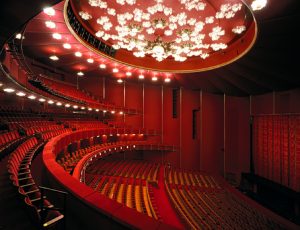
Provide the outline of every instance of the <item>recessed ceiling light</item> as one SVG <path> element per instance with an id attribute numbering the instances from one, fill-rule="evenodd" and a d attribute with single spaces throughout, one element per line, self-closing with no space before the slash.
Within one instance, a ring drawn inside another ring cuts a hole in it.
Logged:
<path id="1" fill-rule="evenodd" d="M 21 33 L 17 33 L 15 36 L 16 39 L 25 39 L 25 38 L 24 35 L 23 37 Z"/>
<path id="2" fill-rule="evenodd" d="M 56 105 L 58 106 L 62 106 L 62 103 L 61 102 L 57 102 Z"/>
<path id="3" fill-rule="evenodd" d="M 164 82 L 165 81 L 167 83 L 168 83 L 172 80 L 169 78 L 165 78 Z"/>
<path id="4" fill-rule="evenodd" d="M 80 72 L 77 73 L 78 76 L 84 76 L 84 73 L 80 71 Z"/>
<path id="5" fill-rule="evenodd" d="M 46 28 L 47 27 L 49 28 L 52 29 L 56 28 L 56 24 L 52 21 L 45 21 Z"/>
<path id="6" fill-rule="evenodd" d="M 3 90 L 4 92 L 11 93 L 15 91 L 13 88 L 4 88 Z"/>
<path id="7" fill-rule="evenodd" d="M 144 75 L 142 74 L 141 74 L 137 77 L 140 79 L 144 79 Z"/>
<path id="8" fill-rule="evenodd" d="M 78 51 L 76 53 L 75 51 L 75 56 L 78 57 L 82 57 L 82 53 Z"/>
<path id="9" fill-rule="evenodd" d="M 68 43 L 64 43 L 63 46 L 65 49 L 71 49 L 71 45 Z"/>
<path id="10" fill-rule="evenodd" d="M 98 66 L 102 69 L 105 69 L 106 67 L 106 65 L 105 64 L 101 64 Z"/>
<path id="11" fill-rule="evenodd" d="M 130 77 L 131 75 L 132 77 L 132 73 L 128 71 L 127 73 L 126 71 L 126 76 Z"/>
<path id="12" fill-rule="evenodd" d="M 55 10 L 51 7 L 47 7 L 43 9 L 43 12 L 50 16 L 54 16 L 55 14 Z"/>
<path id="13" fill-rule="evenodd" d="M 62 37 L 62 35 L 58 33 L 53 33 L 52 36 L 54 39 L 60 40 Z"/>
<path id="14" fill-rule="evenodd" d="M 44 102 L 47 101 L 43 98 L 40 98 L 39 100 L 40 102 Z"/>
<path id="15" fill-rule="evenodd" d="M 16 93 L 16 95 L 22 97 L 26 96 L 26 94 L 24 92 L 20 91 Z"/>
<path id="16" fill-rule="evenodd" d="M 53 55 L 49 57 L 51 60 L 55 61 L 59 60 L 59 57 L 55 56 L 57 55 Z"/>
<path id="17" fill-rule="evenodd" d="M 28 98 L 32 100 L 36 99 L 36 96 L 32 95 L 28 96 Z"/>
<path id="18" fill-rule="evenodd" d="M 152 81 L 157 81 L 158 79 L 155 75 L 153 78 L 152 76 Z"/>
<path id="19" fill-rule="evenodd" d="M 116 68 L 113 68 L 112 72 L 113 70 L 113 73 L 116 73 L 120 71 Z"/>
<path id="20" fill-rule="evenodd" d="M 90 58 L 88 58 L 87 61 L 89 63 L 94 63 L 94 59 Z"/>
<path id="21" fill-rule="evenodd" d="M 124 81 L 122 79 L 118 79 L 117 81 L 118 83 L 122 83 Z"/>
<path id="22" fill-rule="evenodd" d="M 69 108 L 70 106 L 70 104 L 65 104 L 65 107 Z"/>

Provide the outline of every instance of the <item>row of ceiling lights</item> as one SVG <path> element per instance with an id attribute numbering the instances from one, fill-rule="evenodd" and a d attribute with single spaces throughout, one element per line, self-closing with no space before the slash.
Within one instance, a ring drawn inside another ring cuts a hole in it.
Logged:
<path id="1" fill-rule="evenodd" d="M 10 94 L 14 93 L 18 96 L 20 97 L 24 97 L 27 95 L 27 99 L 34 100 L 38 99 L 37 100 L 42 103 L 46 102 L 51 105 L 54 104 L 55 104 L 60 107 L 64 105 L 63 104 L 62 102 L 51 100 L 53 99 L 46 99 L 43 97 L 37 98 L 39 97 L 33 94 L 28 94 L 28 95 L 25 92 L 17 90 L 11 87 L 5 87 L 3 83 L 0 82 L 0 87 L 3 88 L 3 91 Z M 87 108 L 83 106 L 76 105 L 72 105 L 68 103 L 65 103 L 64 106 L 67 108 L 79 109 L 84 110 L 100 112 L 100 109 L 94 109 L 89 107 Z M 117 113 L 121 115 L 125 114 L 124 113 L 123 111 L 109 110 L 102 110 L 102 111 L 104 114 L 108 112 L 111 114 L 115 114 Z"/>

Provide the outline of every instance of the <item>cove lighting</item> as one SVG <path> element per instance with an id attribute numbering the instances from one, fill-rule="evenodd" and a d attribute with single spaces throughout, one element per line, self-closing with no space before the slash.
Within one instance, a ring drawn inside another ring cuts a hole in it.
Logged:
<path id="1" fill-rule="evenodd" d="M 26 94 L 24 92 L 20 91 L 16 93 L 16 95 L 22 97 L 26 96 Z"/>
<path id="2" fill-rule="evenodd" d="M 63 46 L 65 49 L 71 49 L 71 45 L 68 43 L 64 43 Z"/>
<path id="3" fill-rule="evenodd" d="M 105 69 L 106 67 L 106 65 L 105 64 L 101 64 L 98 66 L 102 69 Z"/>
<path id="4" fill-rule="evenodd" d="M 43 98 L 40 98 L 39 100 L 40 102 L 44 102 L 47 101 Z"/>
<path id="5" fill-rule="evenodd" d="M 28 96 L 28 98 L 32 100 L 36 99 L 36 96 L 32 95 Z"/>
<path id="6" fill-rule="evenodd" d="M 84 76 L 84 73 L 80 71 L 80 72 L 77 73 L 78 76 Z"/>
<path id="7" fill-rule="evenodd" d="M 52 36 L 53 38 L 58 40 L 62 39 L 62 35 L 58 33 L 53 33 Z"/>
<path id="8" fill-rule="evenodd" d="M 46 28 L 47 27 L 49 28 L 52 29 L 56 28 L 56 24 L 52 21 L 45 21 Z"/>
<path id="9" fill-rule="evenodd" d="M 15 91 L 13 88 L 4 88 L 3 90 L 4 92 L 11 93 Z"/>
<path id="10" fill-rule="evenodd" d="M 54 16 L 55 14 L 55 10 L 51 7 L 45 7 L 43 10 L 44 13 L 50 16 Z"/>
<path id="11" fill-rule="evenodd" d="M 58 61 L 59 59 L 60 58 L 55 55 L 53 55 L 49 57 L 50 59 L 54 61 Z"/>
<path id="12" fill-rule="evenodd" d="M 82 53 L 78 51 L 76 53 L 75 51 L 75 56 L 78 57 L 82 57 Z"/>

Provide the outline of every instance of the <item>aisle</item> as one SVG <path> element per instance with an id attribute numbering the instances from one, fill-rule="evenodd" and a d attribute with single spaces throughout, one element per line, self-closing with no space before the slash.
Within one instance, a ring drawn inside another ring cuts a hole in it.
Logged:
<path id="1" fill-rule="evenodd" d="M 166 189 L 165 190 L 164 175 L 164 168 L 165 167 L 161 166 L 158 175 L 158 188 L 154 187 L 153 188 L 153 192 L 154 198 L 156 202 L 158 210 L 159 213 L 162 218 L 163 222 L 165 222 L 165 223 L 173 226 L 180 229 L 184 229 L 184 227 L 180 221 L 178 216 L 172 206 L 169 200 Z"/>

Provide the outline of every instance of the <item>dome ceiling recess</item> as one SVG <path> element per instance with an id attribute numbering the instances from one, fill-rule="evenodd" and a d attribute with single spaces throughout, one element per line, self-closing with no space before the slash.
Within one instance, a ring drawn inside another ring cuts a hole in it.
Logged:
<path id="1" fill-rule="evenodd" d="M 87 39 L 93 41 L 97 39 L 116 50 L 112 60 L 136 67 L 159 71 L 180 72 L 197 72 L 215 68 L 229 63 L 239 58 L 251 48 L 256 38 L 256 23 L 249 7 L 240 0 L 217 0 L 213 1 L 203 0 L 117 0 L 110 1 L 98 0 L 76 1 L 71 0 L 65 4 L 71 8 L 79 23 L 89 32 L 88 36 L 69 27 L 75 36 L 82 42 L 87 44 L 79 34 L 85 35 Z M 65 20 L 69 25 L 69 13 Z"/>
<path id="2" fill-rule="evenodd" d="M 211 13 L 220 11 L 221 5 L 230 2 L 235 4 L 242 3 L 242 7 L 233 18 L 225 19 L 223 23 L 238 18 L 242 19 L 239 23 L 247 28 L 240 35 L 232 32 L 231 24 L 227 27 L 220 23 L 225 33 L 218 39 L 227 44 L 227 48 L 216 51 L 209 47 L 209 56 L 204 59 L 199 56 L 187 56 L 185 61 L 175 61 L 174 55 L 170 55 L 161 61 L 157 61 L 150 52 L 143 57 L 137 57 L 133 54 L 136 50 L 128 51 L 128 47 L 120 48 L 111 56 L 96 50 L 85 42 L 80 41 L 71 33 L 65 20 L 66 11 L 64 8 L 65 0 L 53 6 L 53 1 L 45 0 L 44 6 L 51 6 L 54 10 L 54 15 L 49 14 L 35 10 L 36 15 L 26 25 L 22 41 L 22 45 L 25 56 L 29 58 L 28 62 L 35 63 L 35 60 L 49 67 L 50 72 L 42 68 L 40 71 L 51 73 L 51 70 L 87 79 L 91 77 L 106 77 L 121 81 L 149 82 L 152 80 L 153 84 L 170 84 L 175 87 L 181 86 L 191 89 L 236 96 L 244 96 L 279 90 L 284 90 L 300 86 L 300 78 L 295 74 L 298 70 L 297 54 L 300 52 L 297 38 L 294 25 L 300 18 L 299 13 L 300 1 L 296 0 L 277 1 L 273 0 L 247 0 L 247 5 L 261 10 L 246 13 L 248 8 L 244 3 L 236 1 L 193 1 L 198 3 L 203 2 L 207 4 L 207 9 L 211 9 Z M 97 16 L 93 12 L 97 10 L 104 11 L 104 8 L 90 6 L 89 0 L 77 1 L 70 0 L 69 4 L 75 9 L 76 17 L 90 33 L 94 35 L 98 40 L 111 47 L 118 42 L 110 38 L 106 40 L 96 35 L 103 27 L 105 23 L 101 20 L 102 25 L 96 22 L 102 16 Z M 0 10 L 4 16 L 2 26 L 6 32 L 11 30 L 6 39 L 14 32 L 21 32 L 10 29 L 20 27 L 20 20 L 24 22 L 32 17 L 34 9 L 26 11 L 15 7 L 19 3 L 15 0 L 11 0 Z M 178 68 L 182 70 L 205 69 L 204 63 L 213 67 L 217 67 L 208 60 L 219 60 L 230 53 L 231 48 L 237 60 L 217 68 L 198 72 L 170 71 L 162 72 L 167 68 Z M 146 35 L 148 40 L 154 41 L 157 34 L 161 40 L 166 38 L 170 16 L 165 22 L 154 19 L 150 20 L 150 27 L 155 27 L 154 35 L 148 34 L 145 28 L 140 31 Z M 252 39 L 247 40 L 247 35 L 257 21 L 257 37 L 251 49 L 251 45 L 238 55 L 232 44 L 245 44 Z M 119 1 L 113 0 L 108 2 L 124 8 L 132 7 L 132 15 L 135 7 L 126 1 Z M 186 9 L 189 16 L 201 20 L 199 11 Z M 146 12 L 151 4 L 159 4 L 154 1 L 148 1 L 141 9 Z M 212 30 L 213 25 L 203 26 L 202 32 Z M 150 67 L 154 63 L 158 64 L 160 71 Z M 17 14 L 21 16 L 18 20 L 6 20 L 12 18 Z M 188 1 L 175 0 L 179 6 L 183 2 L 192 2 Z M 169 0 L 161 3 L 170 8 Z M 38 0 L 31 0 L 31 4 L 39 4 Z M 173 31 L 171 36 L 179 36 L 178 32 Z M 135 65 L 124 63 L 136 60 Z M 209 33 L 205 35 L 205 39 L 211 40 Z M 153 49 L 162 53 L 160 46 Z M 221 21 L 215 16 L 214 23 Z M 88 21 L 89 16 L 83 13 L 90 13 L 91 17 Z M 150 66 L 141 68 L 144 63 Z M 191 60 L 196 60 L 196 67 Z M 196 16 L 189 14 L 193 11 Z M 108 11 L 113 15 L 113 10 Z M 207 21 L 205 16 L 202 21 Z M 182 39 L 187 39 L 185 34 Z M 53 74 L 54 78 L 59 76 Z M 107 11 L 103 16 L 108 15 Z M 85 4 L 89 8 L 84 8 Z M 87 11 L 92 8 L 92 12 Z M 241 17 L 242 13 L 246 17 Z M 150 39 L 150 35 L 154 37 Z"/>

